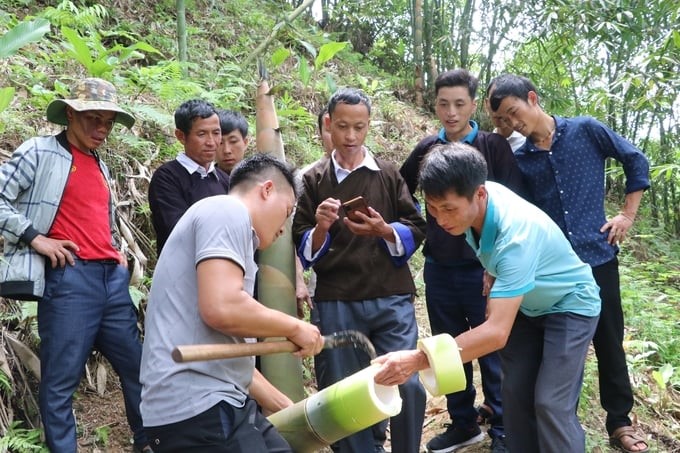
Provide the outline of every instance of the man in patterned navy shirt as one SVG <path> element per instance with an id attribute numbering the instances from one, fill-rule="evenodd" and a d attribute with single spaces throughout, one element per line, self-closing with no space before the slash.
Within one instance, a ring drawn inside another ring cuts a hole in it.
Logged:
<path id="1" fill-rule="evenodd" d="M 600 291 L 602 310 L 599 323 L 593 341 L 598 362 L 601 404 L 607 413 L 606 426 L 612 445 L 626 452 L 648 452 L 648 444 L 633 430 L 629 413 L 633 406 L 633 396 L 622 343 L 624 330 L 617 257 L 619 243 L 624 240 L 635 219 L 643 192 L 650 186 L 648 161 L 641 151 L 625 139 L 600 122 L 590 117 L 563 118 L 546 114 L 539 104 L 538 94 L 532 82 L 524 77 L 506 74 L 492 81 L 493 90 L 489 97 L 491 110 L 527 138 L 526 143 L 515 151 L 515 157 L 524 176 L 530 200 L 544 211 L 559 225 L 580 258 L 591 266 Z M 622 164 L 626 178 L 624 203 L 620 212 L 610 219 L 606 218 L 604 208 L 605 190 L 604 171 L 606 158 L 614 158 Z"/>

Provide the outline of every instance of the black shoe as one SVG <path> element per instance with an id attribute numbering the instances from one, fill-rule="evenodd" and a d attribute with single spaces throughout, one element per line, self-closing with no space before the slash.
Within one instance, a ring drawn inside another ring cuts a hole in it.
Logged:
<path id="1" fill-rule="evenodd" d="M 484 435 L 478 426 L 476 426 L 467 430 L 448 425 L 446 431 L 436 436 L 427 443 L 427 451 L 431 453 L 446 453 L 453 452 L 463 447 L 471 445 L 480 442 L 484 439 Z"/>
<path id="2" fill-rule="evenodd" d="M 133 445 L 133 453 L 153 453 L 153 451 L 150 446 L 151 445 L 147 444 L 142 446 L 137 445 Z"/>
<path id="3" fill-rule="evenodd" d="M 507 448 L 505 441 L 505 436 L 497 436 L 499 437 L 495 437 L 492 439 L 491 448 L 491 453 L 506 453 L 509 451 Z"/>

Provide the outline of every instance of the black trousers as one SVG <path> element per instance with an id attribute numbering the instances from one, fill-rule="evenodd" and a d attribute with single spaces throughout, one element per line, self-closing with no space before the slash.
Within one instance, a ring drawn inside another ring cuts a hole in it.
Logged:
<path id="1" fill-rule="evenodd" d="M 629 414 L 633 406 L 633 395 L 628 372 L 625 354 L 623 347 L 624 321 L 621 299 L 618 265 L 618 259 L 615 258 L 609 262 L 592 268 L 594 277 L 600 288 L 600 294 L 602 301 L 602 307 L 599 322 L 593 339 L 593 343 L 598 363 L 600 395 L 601 405 L 607 413 L 606 422 L 606 428 L 609 434 L 619 427 L 632 425 Z"/>
<path id="2" fill-rule="evenodd" d="M 292 452 L 291 448 L 266 418 L 257 410 L 257 406 L 254 400 L 248 399 L 244 407 L 240 408 L 232 406 L 226 402 L 221 402 L 201 414 L 180 422 L 156 427 L 144 427 L 154 453 L 178 452 L 225 453 L 257 453 L 261 452 L 284 453 Z"/>

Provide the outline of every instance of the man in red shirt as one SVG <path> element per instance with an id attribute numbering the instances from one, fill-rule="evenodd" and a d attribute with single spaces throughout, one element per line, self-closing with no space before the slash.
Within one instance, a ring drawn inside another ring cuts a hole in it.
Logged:
<path id="1" fill-rule="evenodd" d="M 96 152 L 109 135 L 116 121 L 131 129 L 135 119 L 117 105 L 115 87 L 105 80 L 90 78 L 75 83 L 69 99 L 54 100 L 47 108 L 47 120 L 67 127 L 58 135 L 32 138 L 21 145 L 7 162 L 0 167 L 0 232 L 4 237 L 4 261 L 0 269 L 0 295 L 17 299 L 38 300 L 38 322 L 41 360 L 40 409 L 47 445 L 51 452 L 77 452 L 76 426 L 72 411 L 72 397 L 79 384 L 85 364 L 94 346 L 109 360 L 120 378 L 129 425 L 134 433 L 134 451 L 151 451 L 144 433 L 139 409 L 141 388 L 139 377 L 141 349 L 136 312 L 128 290 L 129 278 L 126 259 L 117 247 L 108 170 Z"/>

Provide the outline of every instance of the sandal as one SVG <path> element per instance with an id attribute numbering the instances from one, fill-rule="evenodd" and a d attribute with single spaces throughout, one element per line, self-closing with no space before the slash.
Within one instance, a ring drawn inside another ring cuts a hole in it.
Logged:
<path id="1" fill-rule="evenodd" d="M 476 408 L 478 413 L 477 421 L 478 425 L 485 425 L 490 423 L 490 420 L 493 415 L 493 411 L 487 404 L 483 403 L 483 404 Z"/>
<path id="2" fill-rule="evenodd" d="M 643 453 L 648 451 L 649 447 L 646 440 L 638 434 L 632 426 L 623 426 L 614 430 L 610 436 L 609 440 L 610 446 L 620 450 L 626 453 Z M 635 446 L 639 446 L 639 444 L 644 444 L 644 448 L 637 450 L 631 448 Z"/>

